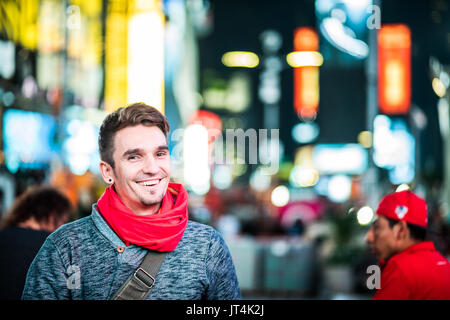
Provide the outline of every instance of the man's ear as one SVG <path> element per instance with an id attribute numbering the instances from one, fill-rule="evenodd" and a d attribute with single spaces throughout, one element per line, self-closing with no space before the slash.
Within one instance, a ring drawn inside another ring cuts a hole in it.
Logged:
<path id="1" fill-rule="evenodd" d="M 409 230 L 405 221 L 399 221 L 395 226 L 397 230 L 395 235 L 397 240 L 404 240 L 408 238 L 409 236 Z"/>
<path id="2" fill-rule="evenodd" d="M 114 174 L 114 170 L 110 164 L 104 161 L 100 161 L 99 168 L 100 166 L 100 170 L 103 180 L 108 184 L 113 184 L 114 182 L 115 175 Z"/>

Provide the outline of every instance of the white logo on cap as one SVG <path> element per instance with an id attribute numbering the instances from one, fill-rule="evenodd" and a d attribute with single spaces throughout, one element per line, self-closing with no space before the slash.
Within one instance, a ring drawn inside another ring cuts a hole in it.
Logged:
<path id="1" fill-rule="evenodd" d="M 398 205 L 395 209 L 395 213 L 400 220 L 405 216 L 408 211 L 408 207 L 402 205 Z"/>

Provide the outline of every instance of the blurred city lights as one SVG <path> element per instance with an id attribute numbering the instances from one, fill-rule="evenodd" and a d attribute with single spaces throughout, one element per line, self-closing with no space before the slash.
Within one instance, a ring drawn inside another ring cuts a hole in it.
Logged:
<path id="1" fill-rule="evenodd" d="M 219 189 L 223 190 L 227 189 L 231 186 L 233 178 L 231 169 L 228 166 L 224 165 L 219 165 L 217 166 L 216 166 L 213 172 L 213 182 L 215 186 Z"/>
<path id="2" fill-rule="evenodd" d="M 270 187 L 271 181 L 271 175 L 265 171 L 264 167 L 260 167 L 254 171 L 250 176 L 249 182 L 250 186 L 253 190 L 261 192 L 266 190 Z"/>
<path id="3" fill-rule="evenodd" d="M 299 123 L 293 126 L 292 131 L 291 133 L 293 138 L 296 142 L 304 144 L 309 143 L 316 139 L 318 137 L 319 133 L 319 127 L 316 123 L 312 122 L 306 122 L 304 123 Z"/>
<path id="4" fill-rule="evenodd" d="M 406 190 L 410 190 L 410 186 L 407 184 L 401 184 L 396 188 L 396 192 L 404 191 Z"/>
<path id="5" fill-rule="evenodd" d="M 450 86 L 450 77 L 448 73 L 446 71 L 442 70 L 439 74 L 439 78 L 443 85 L 446 89 Z"/>
<path id="6" fill-rule="evenodd" d="M 364 226 L 369 224 L 373 219 L 374 217 L 374 213 L 371 207 L 367 206 L 364 206 L 360 208 L 357 213 L 357 219 L 359 224 Z"/>
<path id="7" fill-rule="evenodd" d="M 404 114 L 409 111 L 411 100 L 411 33 L 409 27 L 403 24 L 383 25 L 378 34 L 378 92 L 380 111 L 386 114 Z"/>
<path id="8" fill-rule="evenodd" d="M 197 194 L 202 195 L 208 192 L 210 187 L 209 151 L 208 140 L 208 132 L 206 128 L 199 124 L 192 124 L 187 127 L 184 132 L 183 143 L 184 176 L 184 180 L 188 187 Z"/>
<path id="9" fill-rule="evenodd" d="M 363 59 L 367 57 L 369 53 L 369 47 L 364 41 L 354 38 L 353 34 L 347 29 L 349 28 L 344 27 L 341 21 L 334 17 L 330 17 L 322 20 L 320 25 L 320 29 L 326 39 L 336 47 L 341 50 L 349 54 L 358 59 Z"/>
<path id="10" fill-rule="evenodd" d="M 271 200 L 272 204 L 278 207 L 282 207 L 289 203 L 290 196 L 289 191 L 287 187 L 283 185 L 279 185 L 281 186 L 278 186 L 272 191 L 271 196 Z"/>
<path id="11" fill-rule="evenodd" d="M 313 154 L 314 167 L 322 174 L 346 173 L 349 174 L 361 174 L 366 170 L 368 163 L 368 152 L 359 144 L 319 144 L 314 147 Z M 333 162 L 329 160 L 333 158 Z"/>
<path id="12" fill-rule="evenodd" d="M 323 58 L 321 54 L 319 52 L 315 51 L 295 51 L 297 52 L 292 52 L 287 55 L 286 58 L 287 63 L 292 67 L 296 68 L 297 67 L 314 66 L 318 67 L 322 65 L 323 63 Z"/>
<path id="13" fill-rule="evenodd" d="M 48 166 L 51 160 L 56 147 L 54 144 L 54 136 L 56 129 L 56 121 L 51 115 L 14 109 L 10 109 L 4 113 L 3 126 L 3 143 L 6 166 L 12 172 L 17 171 L 19 167 L 32 168 L 42 168 Z"/>
<path id="14" fill-rule="evenodd" d="M 0 63 L 0 74 L 3 78 L 7 79 L 11 78 L 14 74 L 15 70 L 15 46 L 13 42 L 0 40 L 0 61 L 2 61 L 2 63 Z"/>
<path id="15" fill-rule="evenodd" d="M 440 98 L 442 99 L 439 99 L 437 107 L 438 111 L 438 116 L 440 131 L 443 138 L 447 137 L 450 127 L 450 118 L 449 105 L 448 101 L 444 98 Z"/>
<path id="16" fill-rule="evenodd" d="M 441 99 L 446 93 L 446 89 L 443 83 L 439 78 L 435 77 L 432 81 L 432 87 L 437 96 L 439 96 Z"/>
<path id="17" fill-rule="evenodd" d="M 336 175 L 331 177 L 328 183 L 328 198 L 332 201 L 339 203 L 344 202 L 349 199 L 351 192 L 351 188 L 352 182 L 350 178 L 346 175 Z"/>
<path id="18" fill-rule="evenodd" d="M 318 181 L 319 179 L 319 174 L 317 170 L 313 168 L 304 167 L 300 165 L 295 165 L 292 169 L 289 176 L 289 180 L 292 185 L 296 187 L 311 187 L 315 185 Z"/>
<path id="19" fill-rule="evenodd" d="M 68 136 L 64 141 L 62 145 L 62 149 L 64 153 L 65 162 L 66 162 L 72 172 L 77 175 L 82 175 L 89 169 L 93 167 L 98 167 L 95 163 L 91 163 L 97 160 L 96 154 L 98 154 L 97 138 L 98 136 L 98 128 L 96 128 L 90 123 L 86 121 L 82 121 L 77 119 L 73 119 L 68 121 L 65 127 Z M 93 172 L 99 171 L 97 169 Z"/>
<path id="20" fill-rule="evenodd" d="M 357 139 L 359 144 L 363 146 L 364 148 L 368 149 L 372 147 L 373 141 L 372 142 L 373 137 L 372 133 L 369 131 L 363 131 L 358 134 L 358 138 Z"/>
<path id="21" fill-rule="evenodd" d="M 379 115 L 375 117 L 374 126 L 374 151 L 373 158 L 376 165 L 380 167 L 385 168 L 392 171 L 392 177 L 391 182 L 395 184 L 409 183 L 414 176 L 415 154 L 415 142 L 414 138 L 408 129 L 404 121 L 400 119 L 391 120 L 387 116 Z"/>
<path id="22" fill-rule="evenodd" d="M 374 121 L 374 150 L 373 159 L 375 164 L 379 167 L 385 168 L 389 170 L 388 175 L 390 182 L 394 184 L 410 183 L 414 179 L 415 173 L 415 141 L 414 137 L 410 132 L 405 122 L 401 119 L 390 120 L 389 117 L 382 115 L 377 115 Z"/>
<path id="23" fill-rule="evenodd" d="M 127 77 L 128 85 L 127 102 L 132 102 L 141 101 L 164 112 L 164 25 L 165 18 L 161 10 L 157 4 L 160 1 L 154 0 L 149 2 L 139 1 L 136 2 L 136 12 L 131 14 L 131 17 L 128 23 L 128 41 L 127 64 Z"/>
<path id="24" fill-rule="evenodd" d="M 254 53 L 252 52 L 240 51 L 232 51 L 225 53 L 222 57 L 222 62 L 225 66 L 230 67 L 237 67 L 254 68 L 258 66 L 259 64 L 259 60 L 258 56 Z"/>
<path id="25" fill-rule="evenodd" d="M 315 29 L 308 27 L 301 27 L 294 30 L 294 52 L 289 53 L 286 58 L 289 65 L 294 66 L 294 108 L 297 114 L 304 119 L 313 119 L 317 114 L 319 106 L 320 95 L 319 72 L 319 67 L 323 62 L 323 56 L 318 52 L 319 48 L 319 37 Z"/>

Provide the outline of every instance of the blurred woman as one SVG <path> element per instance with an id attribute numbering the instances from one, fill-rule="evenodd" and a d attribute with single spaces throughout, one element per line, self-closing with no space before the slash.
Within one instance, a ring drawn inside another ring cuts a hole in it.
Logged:
<path id="1" fill-rule="evenodd" d="M 0 299 L 17 300 L 21 298 L 27 272 L 30 265 L 41 246 L 49 234 L 66 222 L 73 211 L 72 205 L 68 198 L 56 189 L 49 186 L 36 186 L 29 189 L 18 197 L 3 219 L 0 223 Z"/>

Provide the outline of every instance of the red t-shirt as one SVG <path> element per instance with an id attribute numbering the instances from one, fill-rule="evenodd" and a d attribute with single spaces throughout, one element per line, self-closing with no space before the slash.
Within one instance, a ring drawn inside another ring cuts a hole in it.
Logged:
<path id="1" fill-rule="evenodd" d="M 376 300 L 450 300 L 450 262 L 438 252 L 431 241 L 425 241 L 411 246 L 405 250 L 391 257 L 386 263 L 381 265 L 381 288 L 376 291 L 374 298 Z"/>

